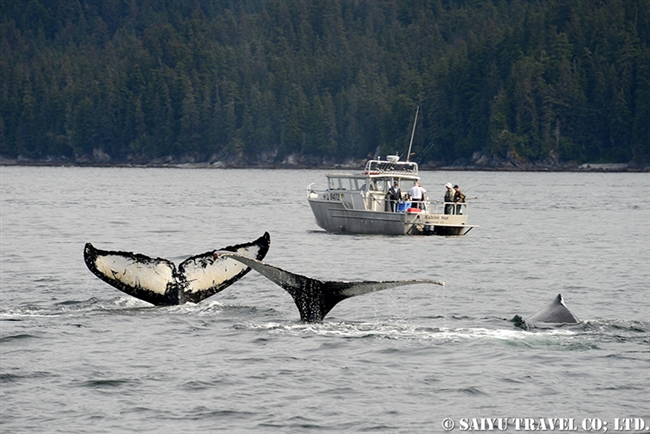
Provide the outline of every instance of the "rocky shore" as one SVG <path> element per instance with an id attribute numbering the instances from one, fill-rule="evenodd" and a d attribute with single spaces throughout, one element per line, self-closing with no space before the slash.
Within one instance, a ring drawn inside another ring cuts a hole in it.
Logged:
<path id="1" fill-rule="evenodd" d="M 289 156 L 279 163 L 260 158 L 253 161 L 242 158 L 210 159 L 206 161 L 198 161 L 192 157 L 178 158 L 167 157 L 148 160 L 138 159 L 130 159 L 126 161 L 113 161 L 106 154 L 94 153 L 93 155 L 74 158 L 49 157 L 45 159 L 31 159 L 23 157 L 9 158 L 0 155 L 0 166 L 60 166 L 83 167 L 137 167 L 160 168 L 198 168 L 225 169 L 229 168 L 272 169 L 339 169 L 354 170 L 364 167 L 366 160 L 329 161 L 295 155 Z M 508 155 L 504 158 L 488 157 L 476 152 L 471 158 L 447 162 L 429 161 L 420 165 L 420 170 L 463 171 L 504 171 L 593 172 L 650 172 L 650 164 L 640 164 L 635 162 L 621 163 L 585 163 L 554 161 L 550 160 L 532 162 L 519 158 L 514 158 Z"/>

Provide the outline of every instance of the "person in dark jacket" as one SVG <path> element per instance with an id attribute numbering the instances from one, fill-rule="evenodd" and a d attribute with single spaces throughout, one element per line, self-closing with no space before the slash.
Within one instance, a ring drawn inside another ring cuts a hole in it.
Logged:
<path id="1" fill-rule="evenodd" d="M 394 182 L 393 186 L 390 187 L 388 191 L 388 195 L 391 211 L 394 212 L 396 211 L 398 202 L 401 200 L 401 190 L 400 190 L 398 182 Z"/>
<path id="2" fill-rule="evenodd" d="M 465 203 L 465 199 L 466 199 L 465 195 L 463 194 L 458 185 L 454 185 L 454 202 L 456 205 L 456 214 L 462 214 L 462 205 L 458 205 L 461 203 Z"/>

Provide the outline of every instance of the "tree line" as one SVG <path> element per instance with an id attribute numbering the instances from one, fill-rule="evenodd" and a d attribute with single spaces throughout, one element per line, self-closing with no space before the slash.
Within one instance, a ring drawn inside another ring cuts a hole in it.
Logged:
<path id="1" fill-rule="evenodd" d="M 649 162 L 650 151 L 650 0 L 482 0 L 478 1 L 410 0 L 174 0 L 0 0 L 0 155 L 9 158 L 90 160 L 110 162 L 146 162 L 168 158 L 199 162 L 228 160 L 251 164 L 276 164 L 296 158 L 319 165 L 406 151 L 417 106 L 421 108 L 413 145 L 418 162 L 441 164 L 475 161 L 513 160 L 535 162 Z"/>

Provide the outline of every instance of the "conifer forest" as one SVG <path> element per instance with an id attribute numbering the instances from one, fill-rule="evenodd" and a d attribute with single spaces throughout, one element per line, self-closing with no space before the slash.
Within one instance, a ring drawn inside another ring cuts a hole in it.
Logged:
<path id="1" fill-rule="evenodd" d="M 416 162 L 434 165 L 490 164 L 507 160 L 533 164 L 650 162 L 650 0 L 87 0 L 0 0 L 0 157 L 11 159 L 146 164 L 155 161 L 215 162 L 228 161 L 243 165 L 278 165 L 293 161 L 308 165 L 336 164 L 390 154 L 406 155 L 417 108 L 419 112 L 412 150 Z"/>

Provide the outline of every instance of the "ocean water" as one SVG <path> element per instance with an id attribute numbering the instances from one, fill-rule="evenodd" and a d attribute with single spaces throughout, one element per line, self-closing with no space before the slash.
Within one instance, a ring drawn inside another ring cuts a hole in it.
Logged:
<path id="1" fill-rule="evenodd" d="M 564 173 L 422 172 L 422 183 L 432 197 L 443 196 L 445 182 L 458 183 L 470 199 L 470 223 L 481 225 L 463 238 L 332 235 L 317 228 L 306 200 L 308 183 L 324 181 L 324 171 L 107 168 L 0 167 L 0 433 L 250 433 L 364 432 L 383 433 L 426 433 L 472 431 L 496 431 L 649 432 L 650 423 L 650 176 L 646 173 Z M 132 251 L 179 262 L 192 255 L 255 239 L 267 231 L 271 234 L 271 248 L 264 261 L 298 273 L 327 280 L 393 280 L 417 278 L 443 280 L 447 286 L 415 285 L 351 298 L 338 304 L 321 324 L 302 324 L 290 295 L 255 272 L 202 303 L 158 308 L 124 294 L 91 275 L 83 261 L 83 246 L 87 241 L 102 249 Z M 560 293 L 581 324 L 520 330 L 506 319 L 533 314 Z"/>

